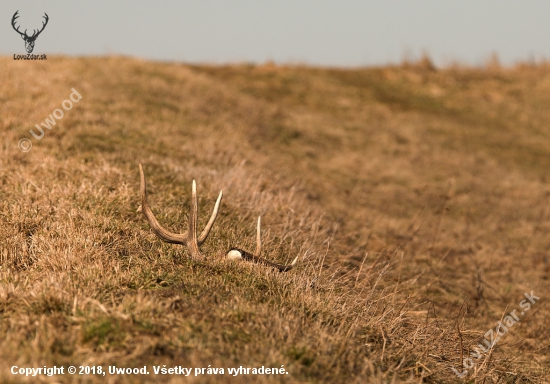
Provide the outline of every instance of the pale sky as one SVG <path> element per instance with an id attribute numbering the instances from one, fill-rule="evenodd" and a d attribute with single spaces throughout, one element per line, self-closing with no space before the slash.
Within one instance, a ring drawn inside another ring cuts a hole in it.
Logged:
<path id="1" fill-rule="evenodd" d="M 0 55 L 25 54 L 24 42 L 11 26 L 12 15 L 19 9 L 21 30 L 39 29 L 44 11 L 49 15 L 49 23 L 36 41 L 35 54 L 60 54 L 73 56 L 126 55 L 152 60 L 218 64 L 240 62 L 262 63 L 270 60 L 278 63 L 305 64 L 327 66 L 367 66 L 401 62 L 406 56 L 413 60 L 426 51 L 439 66 L 456 62 L 474 65 L 484 64 L 493 53 L 497 53 L 502 63 L 511 64 L 520 61 L 539 61 L 550 56 L 550 1 L 488 0 L 384 0 L 374 1 L 362 0 L 165 0 L 161 1 L 127 0 L 110 0 L 76 1 L 50 0 L 30 1 L 0 0 Z"/>

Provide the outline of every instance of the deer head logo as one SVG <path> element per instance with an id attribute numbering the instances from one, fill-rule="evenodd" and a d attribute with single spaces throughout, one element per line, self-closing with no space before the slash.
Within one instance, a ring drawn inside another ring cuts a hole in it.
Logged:
<path id="1" fill-rule="evenodd" d="M 28 54 L 33 52 L 35 41 L 40 34 L 44 29 L 48 22 L 49 18 L 47 14 L 44 15 L 45 23 L 44 21 L 41 30 L 33 30 L 32 36 L 27 35 L 27 30 L 24 32 L 20 32 L 18 27 L 16 27 L 16 19 L 19 18 L 18 11 L 13 15 L 11 24 L 14 30 L 20 34 L 22 38 L 25 42 L 25 48 Z"/>

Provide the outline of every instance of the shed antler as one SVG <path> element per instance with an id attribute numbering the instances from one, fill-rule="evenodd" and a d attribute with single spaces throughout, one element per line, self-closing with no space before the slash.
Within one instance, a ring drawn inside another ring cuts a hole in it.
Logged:
<path id="1" fill-rule="evenodd" d="M 197 259 L 202 257 L 199 247 L 206 240 L 215 221 L 217 216 L 223 193 L 221 190 L 216 202 L 210 219 L 198 239 L 196 230 L 197 220 L 197 211 L 196 184 L 193 179 L 192 188 L 191 210 L 189 216 L 189 225 L 187 233 L 181 234 L 172 233 L 160 225 L 155 217 L 148 204 L 147 197 L 146 182 L 142 165 L 139 163 L 141 187 L 141 204 L 140 209 L 146 218 L 155 234 L 163 241 L 174 244 L 185 244 L 192 256 Z M 262 248 L 261 243 L 261 220 L 259 216 L 257 224 L 256 247 L 254 254 L 248 252 L 238 248 L 231 248 L 226 254 L 227 259 L 243 259 L 249 261 L 266 265 L 277 269 L 281 272 L 286 272 L 293 268 L 299 258 L 297 257 L 288 265 L 284 265 L 272 262 L 260 256 Z"/>
<path id="2" fill-rule="evenodd" d="M 260 257 L 261 252 L 262 248 L 261 241 L 261 217 L 258 217 L 257 225 L 256 244 L 256 249 L 253 255 L 248 252 L 238 248 L 231 248 L 226 254 L 227 259 L 243 259 L 249 261 L 263 264 L 277 269 L 281 272 L 285 272 L 291 270 L 295 265 L 298 259 L 298 255 L 289 265 L 284 265 L 272 262 L 264 258 Z"/>
<path id="3" fill-rule="evenodd" d="M 139 164 L 141 183 L 141 210 L 155 233 L 160 239 L 166 242 L 174 244 L 185 244 L 190 252 L 192 257 L 197 258 L 202 258 L 199 246 L 203 244 L 207 237 L 216 219 L 223 194 L 221 190 L 215 205 L 210 219 L 201 234 L 197 240 L 197 232 L 196 228 L 197 224 L 198 208 L 196 194 L 196 183 L 193 179 L 192 188 L 191 211 L 189 215 L 189 226 L 186 234 L 181 234 L 172 233 L 161 226 L 158 222 L 150 208 L 147 201 L 147 196 L 146 183 L 142 165 Z"/>

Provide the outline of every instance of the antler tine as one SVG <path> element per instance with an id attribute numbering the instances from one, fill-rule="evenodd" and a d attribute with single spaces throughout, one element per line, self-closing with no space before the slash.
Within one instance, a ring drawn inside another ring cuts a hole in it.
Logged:
<path id="1" fill-rule="evenodd" d="M 160 239 L 166 242 L 174 244 L 186 244 L 187 236 L 184 234 L 179 234 L 173 233 L 167 230 L 160 225 L 155 217 L 148 204 L 147 199 L 146 181 L 145 178 L 142 165 L 139 163 L 141 185 L 140 185 L 142 205 L 141 203 L 141 210 L 155 233 Z"/>
<path id="2" fill-rule="evenodd" d="M 212 213 L 210 218 L 207 224 L 198 239 L 198 245 L 200 245 L 206 240 L 215 221 L 216 220 L 220 204 L 222 199 L 223 193 L 223 191 L 220 191 Z"/>
<path id="3" fill-rule="evenodd" d="M 258 217 L 257 226 L 256 245 L 256 249 L 254 255 L 256 257 L 260 257 L 261 252 L 262 248 L 261 239 L 261 216 Z"/>
<path id="4" fill-rule="evenodd" d="M 193 179 L 192 188 L 192 193 L 191 210 L 189 218 L 189 225 L 187 243 L 188 248 L 193 257 L 198 258 L 202 257 L 199 247 L 207 238 L 216 219 L 223 194 L 221 190 L 218 197 L 211 216 L 207 224 L 197 240 L 197 230 L 196 230 L 198 215 L 198 207 L 196 193 L 196 183 Z"/>
<path id="5" fill-rule="evenodd" d="M 196 230 L 198 212 L 198 207 L 196 195 L 196 183 L 193 179 L 192 187 L 191 211 L 189 215 L 189 224 L 187 234 L 187 246 L 191 254 L 195 258 L 201 258 L 201 254 L 198 245 Z"/>

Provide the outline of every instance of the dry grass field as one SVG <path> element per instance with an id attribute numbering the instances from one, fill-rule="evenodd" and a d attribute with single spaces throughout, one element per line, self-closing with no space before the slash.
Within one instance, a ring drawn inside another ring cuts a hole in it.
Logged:
<path id="1" fill-rule="evenodd" d="M 495 63 L 484 68 L 451 67 L 435 70 L 428 60 L 389 67 L 345 70 L 299 66 L 251 65 L 214 66 L 156 63 L 127 58 L 50 58 L 43 62 L 23 62 L 3 57 L 0 64 L 0 382 L 150 382 L 477 383 L 546 383 L 550 381 L 550 107 L 550 65 L 522 65 L 503 69 Z M 149 202 L 162 225 L 178 233 L 187 229 L 192 179 L 197 180 L 200 228 L 207 220 L 219 190 L 225 192 L 218 219 L 202 250 L 206 258 L 193 260 L 184 246 L 162 243 L 139 212 L 139 163 L 147 174 Z M 26 377 L 10 373 L 11 367 L 38 367 L 55 366 L 149 367 L 150 375 L 74 375 Z M 295 269 L 283 274 L 261 265 L 223 260 L 222 254 L 232 246 L 254 250 L 255 218 L 261 215 L 265 258 L 284 263 L 301 256 Z M 39 140 L 28 133 L 68 100 L 73 88 L 83 97 Z M 225 369 L 224 374 L 154 375 L 153 366 Z M 231 376 L 228 367 L 284 367 L 288 374 Z M 508 325 L 495 345 L 481 349 L 499 322 Z M 31 139 L 32 149 L 24 153 L 17 148 L 20 138 Z M 532 292 L 536 296 L 527 312 L 524 300 Z"/>

